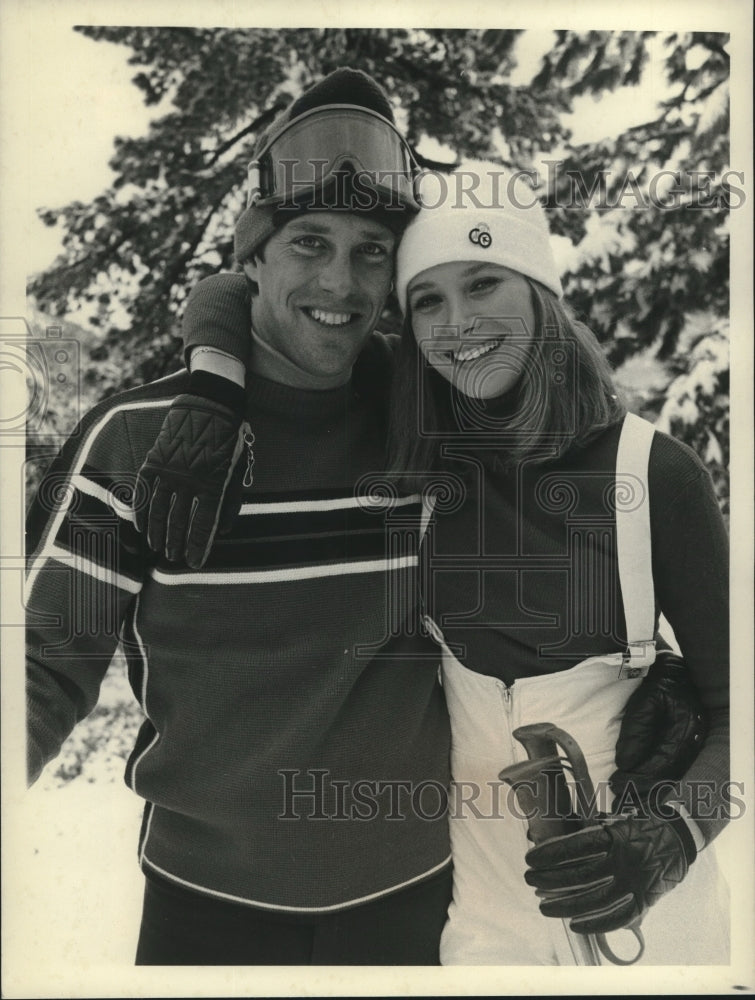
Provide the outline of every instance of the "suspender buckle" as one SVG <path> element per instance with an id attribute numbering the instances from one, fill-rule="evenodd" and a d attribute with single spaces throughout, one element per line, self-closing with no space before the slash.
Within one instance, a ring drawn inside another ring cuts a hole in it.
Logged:
<path id="1" fill-rule="evenodd" d="M 622 657 L 622 661 L 619 673 L 619 679 L 636 679 L 646 677 L 653 662 L 656 654 L 655 649 L 656 645 L 655 640 L 643 640 L 636 642 L 629 643 Z"/>

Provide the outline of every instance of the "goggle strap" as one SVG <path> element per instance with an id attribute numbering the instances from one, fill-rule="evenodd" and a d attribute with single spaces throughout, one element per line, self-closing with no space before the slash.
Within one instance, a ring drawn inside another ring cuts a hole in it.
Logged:
<path id="1" fill-rule="evenodd" d="M 254 160 L 249 162 L 247 170 L 247 196 L 246 207 L 248 208 L 257 203 L 260 199 L 262 195 L 260 164 L 258 160 Z"/>

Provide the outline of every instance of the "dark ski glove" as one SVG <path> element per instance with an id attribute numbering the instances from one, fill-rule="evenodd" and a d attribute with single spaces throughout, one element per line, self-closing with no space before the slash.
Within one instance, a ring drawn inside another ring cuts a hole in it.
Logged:
<path id="1" fill-rule="evenodd" d="M 568 919 L 571 930 L 580 933 L 605 933 L 625 926 L 641 918 L 650 906 L 681 882 L 697 854 L 693 838 L 683 819 L 668 808 L 666 819 L 657 816 L 619 816 L 603 817 L 583 830 L 547 840 L 526 852 L 528 867 L 524 877 L 540 899 L 540 910 L 546 916 Z"/>
<path id="2" fill-rule="evenodd" d="M 630 783 L 640 796 L 645 796 L 658 781 L 665 779 L 676 780 L 684 775 L 702 747 L 707 729 L 705 712 L 683 659 L 669 651 L 659 651 L 649 673 L 627 702 L 616 747 L 616 770 L 610 778 L 610 788 L 619 797 Z"/>
<path id="3" fill-rule="evenodd" d="M 138 531 L 146 533 L 148 547 L 174 562 L 185 561 L 189 567 L 197 569 L 204 565 L 217 530 L 228 528 L 240 509 L 243 462 L 238 462 L 244 443 L 242 431 L 245 396 L 244 389 L 229 380 L 205 371 L 196 371 L 190 376 L 188 392 L 178 396 L 170 408 L 155 443 L 138 473 L 136 489 L 135 522 Z"/>

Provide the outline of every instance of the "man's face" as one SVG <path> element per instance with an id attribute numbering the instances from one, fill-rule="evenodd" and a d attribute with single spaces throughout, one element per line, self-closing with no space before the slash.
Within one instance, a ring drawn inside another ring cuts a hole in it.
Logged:
<path id="1" fill-rule="evenodd" d="M 329 388 L 347 382 L 352 366 L 377 323 L 390 287 L 393 271 L 396 238 L 389 228 L 365 215 L 341 212 L 308 212 L 293 219 L 276 231 L 265 244 L 263 259 L 253 259 L 245 264 L 246 275 L 258 284 L 259 294 L 253 298 L 252 323 L 258 342 L 253 351 L 252 367 L 258 374 L 298 388 Z"/>

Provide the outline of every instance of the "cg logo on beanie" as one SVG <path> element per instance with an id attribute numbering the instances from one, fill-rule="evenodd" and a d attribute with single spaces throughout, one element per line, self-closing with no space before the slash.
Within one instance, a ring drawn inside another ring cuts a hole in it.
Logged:
<path id="1" fill-rule="evenodd" d="M 491 246 L 492 242 L 492 238 L 488 224 L 481 223 L 469 231 L 468 237 L 470 242 L 483 248 L 487 248 Z"/>

